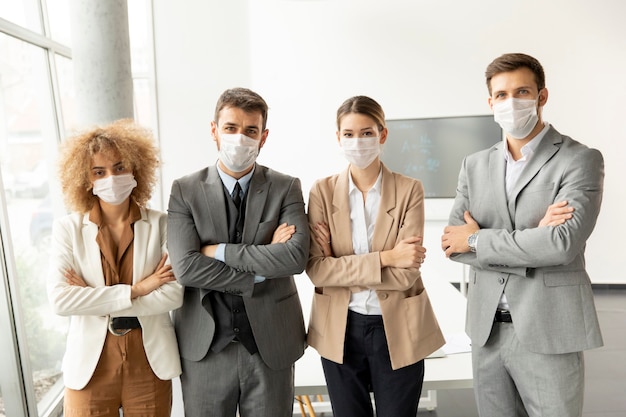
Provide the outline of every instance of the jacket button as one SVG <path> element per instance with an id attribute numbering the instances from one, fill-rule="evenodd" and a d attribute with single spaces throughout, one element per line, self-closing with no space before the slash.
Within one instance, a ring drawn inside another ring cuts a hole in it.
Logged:
<path id="1" fill-rule="evenodd" d="M 379 295 L 379 298 L 384 300 L 388 298 L 388 294 L 387 293 L 383 293 Z"/>
<path id="2" fill-rule="evenodd" d="M 504 277 L 500 277 L 498 281 L 499 281 L 500 284 L 504 284 L 505 280 L 505 279 Z"/>

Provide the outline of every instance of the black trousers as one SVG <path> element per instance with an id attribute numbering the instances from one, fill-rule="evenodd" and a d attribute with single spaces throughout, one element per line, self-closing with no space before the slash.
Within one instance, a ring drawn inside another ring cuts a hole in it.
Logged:
<path id="1" fill-rule="evenodd" d="M 382 317 L 364 315 L 349 311 L 347 326 L 343 365 L 321 358 L 334 417 L 370 417 L 374 415 L 370 395 L 373 391 L 377 417 L 416 417 L 424 375 L 424 361 L 392 371 Z"/>

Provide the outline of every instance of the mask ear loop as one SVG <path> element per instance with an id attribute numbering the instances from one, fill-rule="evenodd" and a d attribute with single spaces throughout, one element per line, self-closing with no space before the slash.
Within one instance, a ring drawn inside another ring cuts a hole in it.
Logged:
<path id="1" fill-rule="evenodd" d="M 541 104 L 541 91 L 545 89 L 543 88 L 542 88 L 538 90 L 537 105 L 537 114 L 540 122 L 543 123 L 543 121 L 541 109 L 543 107 Z"/>

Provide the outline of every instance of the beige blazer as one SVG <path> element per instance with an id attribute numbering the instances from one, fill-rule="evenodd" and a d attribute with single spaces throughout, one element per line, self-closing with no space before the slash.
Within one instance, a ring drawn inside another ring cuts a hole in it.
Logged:
<path id="1" fill-rule="evenodd" d="M 318 180 L 310 190 L 308 216 L 311 229 L 320 221 L 328 222 L 332 239 L 333 257 L 324 257 L 319 246 L 312 237 L 309 260 L 306 271 L 315 286 L 307 342 L 325 358 L 343 364 L 344 346 L 348 308 L 351 292 L 367 288 L 376 289 L 380 304 L 393 370 L 418 362 L 443 345 L 444 340 L 422 281 L 419 269 L 381 268 L 379 252 L 392 249 L 400 240 L 414 235 L 423 236 L 424 220 L 424 194 L 421 182 L 392 172 L 383 165 L 382 172 L 382 194 L 372 242 L 372 253 L 355 256 L 352 244 L 348 190 L 349 182 L 348 169 L 337 175 Z"/>
<path id="2" fill-rule="evenodd" d="M 53 226 L 53 239 L 51 263 L 48 278 L 48 299 L 55 314 L 71 317 L 63 368 L 65 386 L 79 391 L 89 382 L 99 360 L 108 330 L 108 317 L 137 316 L 142 326 L 144 349 L 152 369 L 159 378 L 164 380 L 173 378 L 181 374 L 180 360 L 174 329 L 168 312 L 181 306 L 183 298 L 183 287 L 176 282 L 167 283 L 148 295 L 131 300 L 131 285 L 106 286 L 101 264 L 100 250 L 96 240 L 98 226 L 91 222 L 88 214 L 72 214 L 56 220 Z M 134 224 L 133 283 L 137 282 L 152 274 L 166 249 L 166 213 L 141 208 L 141 219 Z M 64 277 L 64 270 L 72 267 L 87 283 L 88 287 L 69 286 Z"/>

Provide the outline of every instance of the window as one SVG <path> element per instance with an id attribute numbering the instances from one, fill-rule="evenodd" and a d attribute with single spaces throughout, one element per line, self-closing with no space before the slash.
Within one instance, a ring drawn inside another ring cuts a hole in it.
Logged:
<path id="1" fill-rule="evenodd" d="M 41 34 L 42 32 L 42 26 L 40 17 L 38 0 L 12 0 L 0 2 L 0 18 L 2 18 L 25 28 Z"/>
<path id="2" fill-rule="evenodd" d="M 20 350 L 28 353 L 28 366 L 32 375 L 32 387 L 41 415 L 50 404 L 47 394 L 61 380 L 60 361 L 63 355 L 66 323 L 50 312 L 47 304 L 45 279 L 48 262 L 48 251 L 52 220 L 55 206 L 62 213 L 60 199 L 50 190 L 58 188 L 52 184 L 56 176 L 52 165 L 58 142 L 54 118 L 48 68 L 45 51 L 41 48 L 0 33 L 0 49 L 7 52 L 0 66 L 0 94 L 3 110 L 1 114 L 0 147 L 3 151 L 0 163 L 6 199 L 7 230 L 3 231 L 4 238 L 10 242 L 13 270 L 8 273 L 15 276 L 8 281 L 15 312 L 17 332 Z"/>
<path id="3" fill-rule="evenodd" d="M 52 313 L 46 298 L 46 280 L 52 220 L 66 213 L 56 179 L 56 158 L 59 142 L 76 131 L 73 74 L 70 48 L 69 0 L 12 0 L 0 2 L 0 130 L 0 335 L 0 417 L 60 416 L 63 389 L 61 363 L 65 348 L 67 320 Z M 151 127 L 156 123 L 156 107 L 152 51 L 151 0 L 138 0 L 128 3 L 131 41 L 131 60 L 133 65 L 135 118 L 144 126 Z M 42 9 L 42 3 L 47 5 L 48 10 Z"/>

